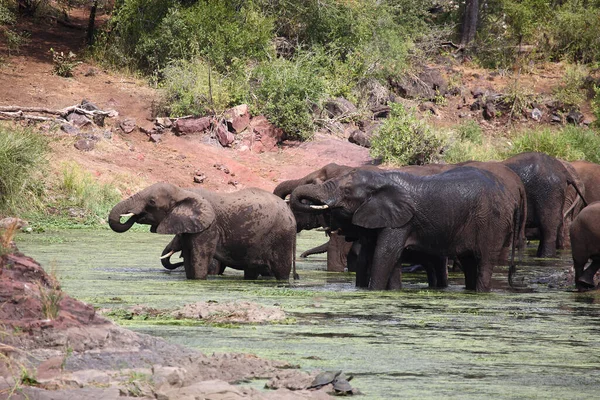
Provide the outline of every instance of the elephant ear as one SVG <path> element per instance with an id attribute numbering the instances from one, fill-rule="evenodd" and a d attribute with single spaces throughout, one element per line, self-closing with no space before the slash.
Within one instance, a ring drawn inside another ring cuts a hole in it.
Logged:
<path id="1" fill-rule="evenodd" d="M 414 212 L 414 204 L 405 191 L 399 188 L 387 185 L 371 195 L 355 212 L 351 221 L 355 225 L 370 229 L 385 228 L 398 228 L 404 226 L 412 219 Z"/>
<path id="2" fill-rule="evenodd" d="M 215 212 L 211 204 L 200 196 L 189 196 L 178 202 L 168 213 L 158 226 L 156 232 L 160 234 L 198 233 L 204 231 L 212 224 L 216 217 Z"/>

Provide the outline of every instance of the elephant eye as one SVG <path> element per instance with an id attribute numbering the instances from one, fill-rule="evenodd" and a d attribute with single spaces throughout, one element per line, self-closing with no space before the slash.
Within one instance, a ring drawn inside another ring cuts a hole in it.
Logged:
<path id="1" fill-rule="evenodd" d="M 150 206 L 155 206 L 156 204 L 155 200 L 154 199 L 150 199 L 148 202 Z"/>

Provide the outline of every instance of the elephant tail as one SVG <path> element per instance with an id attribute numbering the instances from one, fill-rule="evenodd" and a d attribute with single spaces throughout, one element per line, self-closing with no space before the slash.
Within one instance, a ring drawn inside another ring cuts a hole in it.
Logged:
<path id="1" fill-rule="evenodd" d="M 526 209 L 525 200 L 525 196 L 524 194 L 520 196 L 519 204 L 515 208 L 513 215 L 513 231 L 511 255 L 511 259 L 509 264 L 508 281 L 510 287 L 513 288 L 513 277 L 516 272 L 515 253 L 517 247 L 524 236 L 524 232 L 525 228 L 526 218 L 523 211 Z"/>
<path id="2" fill-rule="evenodd" d="M 583 195 L 581 190 L 575 182 L 569 179 L 568 178 L 567 183 L 568 185 L 572 185 L 576 191 L 578 195 L 581 199 L 585 208 L 588 204 L 588 203 L 585 199 L 584 195 Z M 570 208 L 574 208 L 573 204 Z M 576 201 L 574 201 L 574 204 L 578 202 Z M 565 213 L 565 215 L 567 214 L 569 213 Z"/>
<path id="3" fill-rule="evenodd" d="M 294 280 L 298 280 L 299 278 L 299 276 L 296 271 L 296 239 L 294 236 L 293 248 L 292 259 L 293 277 Z"/>

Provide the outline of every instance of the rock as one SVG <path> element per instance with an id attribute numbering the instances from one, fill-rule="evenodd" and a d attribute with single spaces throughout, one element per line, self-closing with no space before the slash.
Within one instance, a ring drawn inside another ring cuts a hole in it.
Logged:
<path id="1" fill-rule="evenodd" d="M 149 137 L 151 142 L 158 143 L 160 142 L 162 138 L 162 134 L 156 133 L 152 134 L 150 134 Z"/>
<path id="2" fill-rule="evenodd" d="M 250 118 L 249 109 L 247 104 L 242 104 L 225 111 L 224 116 L 225 116 L 225 120 L 230 131 L 237 133 L 241 132 L 247 128 L 250 122 Z"/>
<path id="3" fill-rule="evenodd" d="M 131 133 L 136 127 L 136 120 L 132 118 L 126 118 L 119 123 L 119 127 L 126 133 Z"/>
<path id="4" fill-rule="evenodd" d="M 473 98 L 477 99 L 481 97 L 483 97 L 486 92 L 486 90 L 480 87 L 474 88 L 476 89 L 471 90 L 471 95 L 472 93 Z"/>
<path id="5" fill-rule="evenodd" d="M 273 151 L 277 150 L 277 145 L 283 138 L 283 130 L 274 126 L 263 116 L 253 117 L 250 123 L 250 130 L 252 134 L 250 138 L 250 143 L 246 143 L 252 152 L 259 153 Z"/>
<path id="6" fill-rule="evenodd" d="M 338 97 L 338 98 L 327 100 L 324 105 L 324 110 L 326 111 L 329 118 L 335 118 L 344 116 L 348 116 L 357 112 L 358 111 L 355 105 L 348 100 L 342 97 Z"/>
<path id="7" fill-rule="evenodd" d="M 561 116 L 557 114 L 553 113 L 551 118 L 551 122 L 558 123 L 562 123 L 563 121 Z"/>
<path id="8" fill-rule="evenodd" d="M 470 109 L 472 111 L 476 111 L 480 110 L 484 108 L 484 103 L 482 99 L 480 98 L 478 98 L 475 102 L 471 104 Z"/>
<path id="9" fill-rule="evenodd" d="M 542 119 L 543 115 L 542 111 L 540 109 L 536 108 L 534 108 L 531 112 L 531 119 L 532 119 L 539 122 Z"/>
<path id="10" fill-rule="evenodd" d="M 92 120 L 83 115 L 79 114 L 75 112 L 70 112 L 72 113 L 68 114 L 66 119 L 70 122 L 75 126 L 79 128 L 92 124 Z"/>
<path id="11" fill-rule="evenodd" d="M 438 115 L 438 112 L 434 102 L 428 101 L 419 105 L 419 110 L 423 112 L 428 111 L 435 115 Z"/>
<path id="12" fill-rule="evenodd" d="M 370 142 L 370 137 L 364 132 L 358 129 L 355 129 L 350 135 L 348 139 L 349 143 L 353 143 L 363 147 L 370 148 L 371 143 Z"/>
<path id="13" fill-rule="evenodd" d="M 68 123 L 63 123 L 60 127 L 61 130 L 68 134 L 73 135 L 78 135 L 81 131 L 76 127 Z"/>
<path id="14" fill-rule="evenodd" d="M 594 122 L 592 120 L 588 119 L 584 119 L 582 123 L 584 124 L 582 125 L 589 126 Z"/>
<path id="15" fill-rule="evenodd" d="M 86 99 L 83 99 L 81 103 L 81 108 L 87 111 L 99 111 L 100 109 L 98 106 Z"/>
<path id="16" fill-rule="evenodd" d="M 397 90 L 400 95 L 401 96 L 408 99 L 423 99 L 432 100 L 437 96 L 442 96 L 446 94 L 448 87 L 448 83 L 437 68 L 425 68 L 415 77 L 412 75 L 406 75 L 401 78 L 400 81 L 390 81 L 390 85 Z"/>
<path id="17" fill-rule="evenodd" d="M 84 74 L 84 76 L 88 77 L 97 75 L 97 69 L 90 67 Z"/>
<path id="18" fill-rule="evenodd" d="M 373 110 L 381 106 L 385 106 L 393 99 L 388 88 L 380 83 L 377 79 L 369 78 L 359 83 L 355 90 L 359 93 L 355 96 L 359 98 L 361 103 L 366 100 L 367 106 L 371 111 L 375 113 Z"/>
<path id="19" fill-rule="evenodd" d="M 165 128 L 169 128 L 173 126 L 173 124 L 170 118 L 166 117 L 157 117 L 155 120 L 155 124 L 161 127 Z"/>
<path id="20" fill-rule="evenodd" d="M 373 113 L 373 117 L 376 118 L 388 118 L 392 108 L 386 105 L 381 105 L 371 108 L 371 112 Z"/>
<path id="21" fill-rule="evenodd" d="M 490 120 L 495 118 L 497 112 L 495 104 L 491 101 L 488 101 L 485 105 L 483 112 L 483 116 L 486 120 Z"/>
<path id="22" fill-rule="evenodd" d="M 226 124 L 222 123 L 219 123 L 217 127 L 216 126 L 215 134 L 220 144 L 225 147 L 229 147 L 233 142 L 234 141 L 234 137 L 232 133 L 228 130 Z"/>
<path id="23" fill-rule="evenodd" d="M 206 175 L 202 173 L 198 173 L 194 176 L 193 181 L 194 179 L 194 183 L 197 183 L 202 184 L 206 178 Z"/>
<path id="24" fill-rule="evenodd" d="M 112 136 L 113 134 L 111 129 L 107 129 L 103 131 L 103 135 L 102 136 L 106 139 L 112 139 Z"/>
<path id="25" fill-rule="evenodd" d="M 104 121 L 106 116 L 103 114 L 94 114 L 92 118 L 94 123 L 95 124 L 100 127 L 103 127 L 104 125 Z"/>
<path id="26" fill-rule="evenodd" d="M 206 116 L 204 117 L 198 117 L 180 118 L 175 121 L 174 126 L 175 134 L 180 135 L 202 133 L 209 129 L 213 120 L 212 116 Z"/>
<path id="27" fill-rule="evenodd" d="M 567 123 L 578 125 L 582 123 L 584 118 L 584 115 L 580 112 L 578 111 L 573 109 L 567 114 L 566 119 Z"/>
<path id="28" fill-rule="evenodd" d="M 230 170 L 225 165 L 221 164 L 214 164 L 213 166 L 218 170 L 220 170 L 224 172 L 226 174 L 230 174 Z"/>
<path id="29" fill-rule="evenodd" d="M 94 149 L 96 144 L 96 141 L 91 139 L 79 139 L 74 145 L 74 147 L 81 151 L 90 151 Z"/>

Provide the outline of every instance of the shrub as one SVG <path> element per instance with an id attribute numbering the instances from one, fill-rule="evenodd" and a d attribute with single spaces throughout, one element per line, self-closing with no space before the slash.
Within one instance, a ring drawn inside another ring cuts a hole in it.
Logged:
<path id="1" fill-rule="evenodd" d="M 164 71 L 165 78 L 161 85 L 163 96 L 164 107 L 169 115 L 175 117 L 192 114 L 197 115 L 204 115 L 213 110 L 221 111 L 233 105 L 236 100 L 241 101 L 247 97 L 248 90 L 244 82 L 237 83 L 232 78 L 227 79 L 217 72 L 213 70 L 201 59 L 196 59 L 191 61 L 182 60 L 171 63 Z"/>
<path id="2" fill-rule="evenodd" d="M 448 146 L 448 149 L 444 151 L 444 161 L 448 163 L 457 163 L 474 160 L 475 161 L 484 161 L 497 160 L 501 159 L 501 150 L 503 146 L 501 143 L 490 140 L 485 140 L 478 144 L 468 140 L 456 140 Z"/>
<path id="3" fill-rule="evenodd" d="M 442 140 L 434 134 L 428 124 L 418 118 L 415 109 L 405 109 L 402 104 L 392 103 L 390 116 L 384 123 L 379 131 L 372 139 L 371 155 L 375 157 L 381 157 L 382 161 L 400 165 L 423 164 L 438 161 L 444 144 Z"/>
<path id="4" fill-rule="evenodd" d="M 112 185 L 100 183 L 95 180 L 90 173 L 82 169 L 75 163 L 71 162 L 62 164 L 61 173 L 61 177 L 57 186 L 64 196 L 63 205 L 80 208 L 89 216 L 96 216 L 104 219 L 114 204 L 121 200 L 119 192 Z"/>
<path id="5" fill-rule="evenodd" d="M 312 137 L 314 130 L 314 122 L 311 111 L 313 106 L 319 104 L 324 94 L 324 85 L 320 75 L 314 72 L 319 66 L 315 66 L 310 54 L 302 53 L 290 61 L 279 57 L 269 63 L 263 63 L 254 70 L 252 75 L 253 93 L 256 97 L 256 101 L 254 105 L 255 111 L 263 113 L 274 124 L 282 129 L 288 137 L 306 140 Z"/>
<path id="6" fill-rule="evenodd" d="M 72 77 L 74 68 L 82 62 L 76 60 L 76 56 L 73 52 L 69 51 L 69 53 L 65 54 L 62 52 L 58 52 L 51 48 L 50 51 L 52 55 L 53 63 L 53 74 L 63 77 Z"/>
<path id="7" fill-rule="evenodd" d="M 600 127 L 600 87 L 594 85 L 593 90 L 594 88 L 594 94 L 595 94 L 591 102 L 591 105 L 592 111 L 596 119 L 594 123 L 596 127 Z"/>
<path id="8" fill-rule="evenodd" d="M 578 1 L 567 1 L 554 16 L 554 18 L 547 25 L 547 33 L 548 39 L 547 46 L 551 55 L 555 60 L 566 59 L 577 62 L 587 63 L 600 61 L 600 24 L 597 23 L 600 18 L 600 10 L 597 5 L 584 6 Z"/>
<path id="9" fill-rule="evenodd" d="M 9 212 L 30 202 L 24 201 L 24 197 L 36 197 L 40 192 L 40 180 L 36 179 L 37 173 L 45 162 L 48 149 L 45 137 L 30 130 L 11 125 L 0 124 L 0 212 Z"/>
<path id="10" fill-rule="evenodd" d="M 575 127 L 570 126 L 559 130 L 553 130 L 546 128 L 535 130 L 527 130 L 516 134 L 512 139 L 513 144 L 511 148 L 506 152 L 505 156 L 508 157 L 522 152 L 533 151 L 543 152 L 555 157 L 570 161 L 573 160 L 584 159 L 596 163 L 600 162 L 600 155 L 598 151 L 600 147 L 600 136 L 594 131 L 587 128 Z"/>
<path id="11" fill-rule="evenodd" d="M 482 144 L 482 132 L 481 128 L 478 123 L 474 120 L 467 120 L 461 124 L 457 127 L 457 131 L 459 138 L 463 141 L 467 141 L 471 142 L 475 144 Z"/>
<path id="12" fill-rule="evenodd" d="M 586 94 L 584 88 L 585 79 L 587 75 L 587 68 L 581 65 L 568 65 L 565 71 L 565 74 L 560 85 L 554 89 L 554 95 L 557 100 L 567 106 L 578 106 L 586 100 Z"/>

